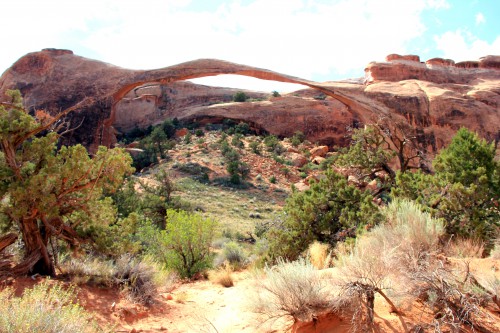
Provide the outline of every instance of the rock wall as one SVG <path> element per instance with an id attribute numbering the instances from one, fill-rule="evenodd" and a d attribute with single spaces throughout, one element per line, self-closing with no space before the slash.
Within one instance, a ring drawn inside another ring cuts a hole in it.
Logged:
<path id="1" fill-rule="evenodd" d="M 115 143 L 117 133 L 158 123 L 167 118 L 215 122 L 228 118 L 247 122 L 257 129 L 281 136 L 289 136 L 297 130 L 303 131 L 309 139 L 331 145 L 347 145 L 346 128 L 376 121 L 381 118 L 407 122 L 417 129 L 421 143 L 432 153 L 446 144 L 457 129 L 464 126 L 476 131 L 489 140 L 500 140 L 500 56 L 487 56 L 478 61 L 455 64 L 452 60 L 435 58 L 422 63 L 418 56 L 389 55 L 384 63 L 371 62 L 366 69 L 365 85 L 356 80 L 318 83 L 262 69 L 217 60 L 203 59 L 155 70 L 144 71 L 130 70 L 74 55 L 71 51 L 47 49 L 40 52 L 30 53 L 19 60 L 0 77 L 0 100 L 7 89 L 21 89 L 27 109 L 45 109 L 53 113 L 78 104 L 78 110 L 67 117 L 77 129 L 64 138 L 64 144 L 81 143 L 94 150 L 100 143 L 109 146 Z M 230 102 L 235 89 L 200 86 L 182 80 L 220 74 L 238 74 L 269 80 L 302 84 L 311 88 L 276 98 L 264 93 L 246 92 L 252 97 L 266 100 L 238 103 Z"/>

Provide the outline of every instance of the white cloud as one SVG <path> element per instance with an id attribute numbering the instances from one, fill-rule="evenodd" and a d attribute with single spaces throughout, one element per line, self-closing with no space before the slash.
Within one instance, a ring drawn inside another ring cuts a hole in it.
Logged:
<path id="1" fill-rule="evenodd" d="M 500 49 L 500 36 L 490 43 L 487 42 L 478 38 L 469 32 L 461 30 L 454 31 L 449 31 L 434 37 L 437 49 L 443 51 L 443 58 L 451 58 L 457 61 L 476 60 L 485 55 L 497 54 Z"/>
<path id="2" fill-rule="evenodd" d="M 412 40 L 421 36 L 426 29 L 421 20 L 421 12 L 427 9 L 449 8 L 445 0 L 407 0 L 403 1 L 385 0 L 336 0 L 332 1 L 310 0 L 279 0 L 227 1 L 212 11 L 191 11 L 198 0 L 147 0 L 143 1 L 121 0 L 72 0 L 21 0 L 23 9 L 19 9 L 19 2 L 9 1 L 2 5 L 2 13 L 13 13 L 0 19 L 0 30 L 13 32 L 2 36 L 2 45 L 11 45 L 7 51 L 1 50 L 0 69 L 6 68 L 25 53 L 48 47 L 70 48 L 80 55 L 94 57 L 104 61 L 128 68 L 157 68 L 199 58 L 217 58 L 265 68 L 308 79 L 318 76 L 324 77 L 333 74 L 362 76 L 364 65 L 373 60 L 383 60 L 388 53 L 408 53 Z"/>
<path id="3" fill-rule="evenodd" d="M 480 12 L 476 14 L 475 19 L 476 25 L 478 25 L 486 23 L 486 20 L 484 16 L 481 12 Z"/>

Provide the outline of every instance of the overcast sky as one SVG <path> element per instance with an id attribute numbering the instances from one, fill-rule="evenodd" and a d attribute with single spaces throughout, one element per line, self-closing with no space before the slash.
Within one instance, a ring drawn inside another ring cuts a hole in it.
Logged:
<path id="1" fill-rule="evenodd" d="M 386 55 L 392 53 L 420 55 L 422 60 L 437 57 L 450 58 L 456 61 L 477 59 L 488 54 L 500 54 L 500 0 L 236 0 L 232 1 L 212 0 L 19 0 L 1 2 L 0 73 L 25 54 L 45 48 L 61 48 L 73 50 L 75 54 L 134 69 L 158 68 L 200 58 L 216 58 L 264 68 L 316 81 L 336 80 L 363 76 L 365 65 L 371 61 L 383 61 Z M 219 85 L 268 91 L 275 90 L 286 91 L 292 89 L 283 84 L 230 76 L 196 80 Z"/>

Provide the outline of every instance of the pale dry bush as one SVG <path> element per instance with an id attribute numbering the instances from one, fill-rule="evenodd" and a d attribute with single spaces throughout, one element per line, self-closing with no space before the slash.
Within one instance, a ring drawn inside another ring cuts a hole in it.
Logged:
<path id="1" fill-rule="evenodd" d="M 450 257 L 467 258 L 482 258 L 485 249 L 485 245 L 483 241 L 479 239 L 465 238 L 457 238 L 455 239 L 451 239 L 445 247 L 444 249 L 445 255 Z"/>
<path id="2" fill-rule="evenodd" d="M 225 262 L 225 264 L 214 270 L 209 271 L 208 273 L 208 277 L 210 281 L 216 284 L 219 284 L 226 288 L 234 286 L 234 282 L 232 277 L 232 273 L 233 271 L 231 265 L 227 262 Z"/>
<path id="3" fill-rule="evenodd" d="M 92 316 L 76 303 L 76 293 L 74 288 L 64 289 L 58 284 L 51 285 L 47 282 L 43 282 L 30 289 L 26 289 L 21 297 L 15 297 L 13 288 L 7 288 L 0 292 L 0 332 L 9 333 L 26 333 L 30 332 L 61 333 L 86 332 L 90 333 L 103 331 L 92 318 Z"/>
<path id="4" fill-rule="evenodd" d="M 257 292 L 253 294 L 254 298 L 251 301 L 251 307 L 254 312 L 264 314 L 270 320 L 276 320 L 281 318 L 285 318 L 294 321 L 310 321 L 318 314 L 335 311 L 334 294 L 330 286 L 330 281 L 321 277 L 317 270 L 308 262 L 302 259 L 292 262 L 288 262 L 280 259 L 275 266 L 264 268 L 263 275 L 255 278 L 256 284 Z"/>
<path id="5" fill-rule="evenodd" d="M 307 252 L 307 256 L 312 265 L 317 269 L 324 269 L 329 267 L 331 263 L 330 246 L 326 244 L 315 241 L 309 245 Z"/>
<path id="6" fill-rule="evenodd" d="M 417 204 L 407 201 L 395 201 L 386 208 L 387 222 L 374 228 L 368 233 L 358 238 L 352 247 L 337 247 L 335 265 L 339 270 L 337 282 L 341 287 L 339 301 L 351 316 L 352 331 L 365 331 L 371 329 L 374 317 L 373 309 L 374 305 L 374 294 L 378 293 L 388 302 L 394 312 L 400 312 L 396 305 L 411 302 L 411 296 L 407 291 L 412 282 L 410 272 L 419 271 L 429 259 L 431 254 L 439 248 L 439 241 L 444 229 L 441 222 L 422 212 Z M 404 328 L 404 321 L 400 318 Z"/>

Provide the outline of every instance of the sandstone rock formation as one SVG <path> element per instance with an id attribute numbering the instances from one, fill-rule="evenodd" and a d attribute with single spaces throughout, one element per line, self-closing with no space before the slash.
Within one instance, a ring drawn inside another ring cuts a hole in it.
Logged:
<path id="1" fill-rule="evenodd" d="M 78 111 L 67 116 L 74 126 L 82 124 L 63 140 L 68 144 L 80 142 L 94 150 L 99 144 L 112 145 L 116 142 L 116 134 L 136 127 L 143 127 L 158 123 L 167 118 L 215 123 L 227 118 L 247 122 L 255 129 L 281 136 L 290 136 L 300 129 L 309 140 L 331 146 L 347 144 L 346 128 L 359 126 L 383 118 L 407 122 L 418 130 L 420 141 L 431 153 L 446 144 L 457 129 L 464 126 L 476 131 L 489 140 L 500 140 L 500 56 L 487 56 L 476 62 L 455 63 L 451 60 L 435 58 L 421 64 L 418 56 L 389 55 L 384 63 L 370 63 L 365 70 L 365 85 L 359 80 L 318 83 L 258 68 L 210 59 L 192 61 L 156 70 L 130 70 L 74 55 L 71 51 L 47 49 L 40 52 L 30 53 L 19 60 L 0 77 L 0 99 L 4 98 L 6 89 L 20 89 L 24 97 L 24 103 L 30 110 L 45 109 L 52 113 L 80 103 Z M 267 99 L 262 101 L 236 103 L 230 102 L 235 89 L 207 87 L 183 81 L 188 79 L 219 74 L 238 74 L 268 80 L 301 84 L 310 88 L 275 98 L 267 98 L 271 94 L 247 92 L 251 97 Z"/>

